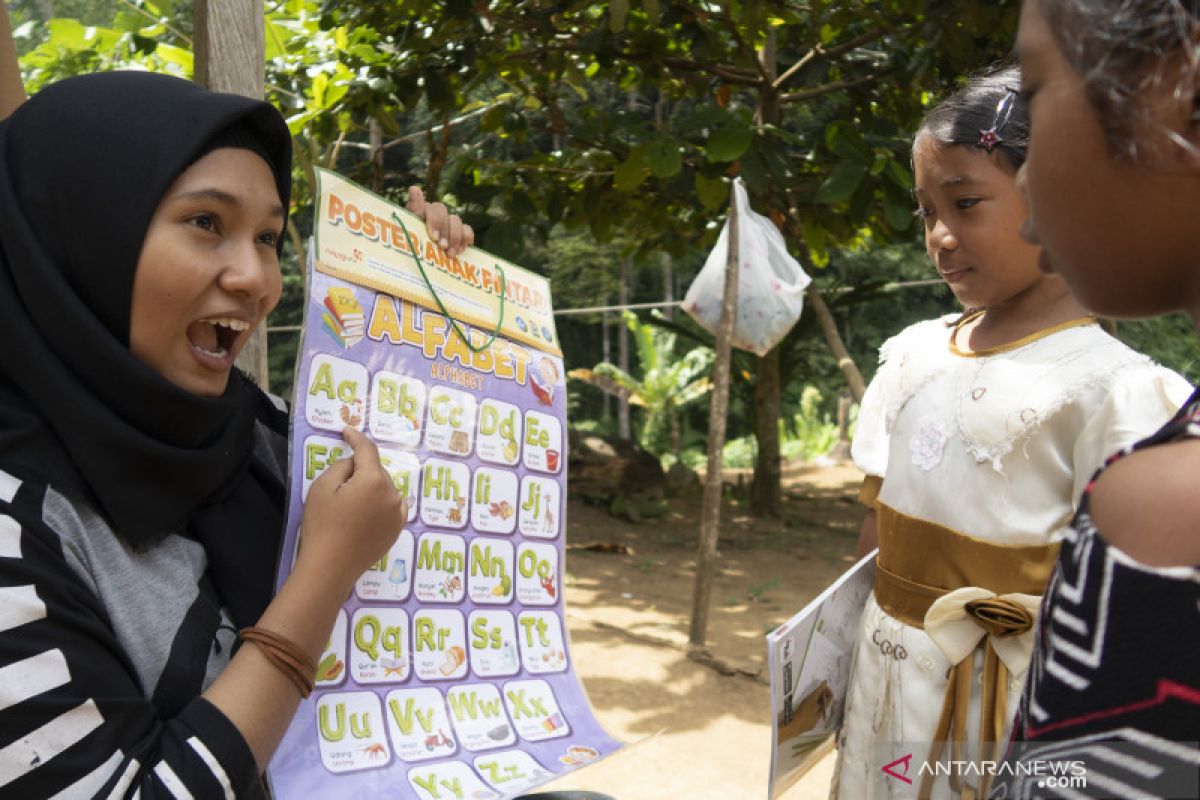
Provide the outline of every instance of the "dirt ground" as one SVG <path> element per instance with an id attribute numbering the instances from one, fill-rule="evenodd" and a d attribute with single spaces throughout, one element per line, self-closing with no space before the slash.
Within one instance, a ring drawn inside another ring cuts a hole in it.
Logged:
<path id="1" fill-rule="evenodd" d="M 853 466 L 785 466 L 786 515 L 782 520 L 757 520 L 749 515 L 744 504 L 731 499 L 723 506 L 717 575 L 713 587 L 707 631 L 708 658 L 688 658 L 687 647 L 699 526 L 700 497 L 673 500 L 668 517 L 633 524 L 610 516 L 607 512 L 572 500 L 569 506 L 565 596 L 574 660 L 599 720 L 613 735 L 632 746 L 606 760 L 544 786 L 539 791 L 589 789 L 623 800 L 678 798 L 733 800 L 766 797 L 771 733 L 764 633 L 783 623 L 851 565 L 862 511 L 855 499 L 862 476 Z M 833 766 L 830 756 L 781 797 L 790 800 L 826 798 Z M 619 553 L 588 550 L 588 544 L 622 544 L 632 552 Z"/>

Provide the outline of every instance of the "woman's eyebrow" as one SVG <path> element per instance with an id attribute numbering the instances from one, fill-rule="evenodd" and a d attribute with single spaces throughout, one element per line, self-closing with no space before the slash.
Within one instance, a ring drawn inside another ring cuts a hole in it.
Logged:
<path id="1" fill-rule="evenodd" d="M 243 205 L 241 200 L 236 196 L 224 190 L 213 188 L 205 188 L 181 193 L 171 197 L 172 201 L 178 201 L 200 199 L 209 199 L 227 206 L 235 207 Z M 277 205 L 269 211 L 271 216 L 283 218 L 285 214 L 282 205 Z"/>

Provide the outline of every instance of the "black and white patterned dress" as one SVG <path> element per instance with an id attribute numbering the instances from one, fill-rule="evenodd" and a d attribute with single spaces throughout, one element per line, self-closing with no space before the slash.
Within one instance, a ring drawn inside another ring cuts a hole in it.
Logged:
<path id="1" fill-rule="evenodd" d="M 1013 732 L 1006 775 L 998 781 L 990 797 L 1200 797 L 1200 566 L 1160 568 L 1143 565 L 1103 540 L 1088 511 L 1093 477 L 1063 544 L 1058 565 L 1042 604 L 1037 643 Z M 1173 419 L 1152 436 L 1113 455 L 1096 475 L 1119 459 L 1137 450 L 1200 436 L 1200 391 L 1196 392 Z M 1047 780 L 1047 765 L 1085 764 L 1085 768 L 1065 771 L 1077 781 Z"/>

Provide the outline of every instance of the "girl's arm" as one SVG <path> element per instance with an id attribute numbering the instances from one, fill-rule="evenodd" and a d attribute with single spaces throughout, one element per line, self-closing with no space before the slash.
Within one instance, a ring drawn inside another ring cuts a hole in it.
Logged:
<path id="1" fill-rule="evenodd" d="M 1109 467 L 1100 477 L 1090 495 L 1089 508 L 1093 522 L 1104 540 L 1143 564 L 1154 567 L 1200 566 L 1200 496 L 1195 487 L 1195 477 L 1200 469 L 1200 440 L 1191 439 L 1152 447 L 1132 453 Z"/>
<path id="2" fill-rule="evenodd" d="M 877 513 L 872 509 L 867 511 L 860 528 L 860 534 L 855 555 L 856 559 L 860 559 L 878 547 Z"/>
<path id="3" fill-rule="evenodd" d="M 337 462 L 311 485 L 301 523 L 299 552 L 293 571 L 256 625 L 286 638 L 304 650 L 315 663 L 324 650 L 337 613 L 358 578 L 395 542 L 407 518 L 407 506 L 382 466 L 376 446 L 369 438 L 350 427 L 343 435 L 354 451 L 352 458 Z M 245 739 L 260 769 L 264 769 L 287 729 L 301 697 L 296 689 L 255 643 L 245 643 L 203 697 L 223 712 Z"/>
<path id="4" fill-rule="evenodd" d="M 26 98 L 21 76 L 10 22 L 5 4 L 0 0 L 0 120 L 7 118 Z"/>
<path id="5" fill-rule="evenodd" d="M 250 642 L 245 642 L 203 696 L 188 693 L 187 686 L 198 686 L 213 647 L 222 644 L 205 633 L 220 622 L 200 619 L 217 611 L 201 590 L 177 630 L 146 630 L 162 619 L 129 606 L 105 607 L 80 568 L 81 558 L 89 563 L 47 519 L 69 528 L 73 513 L 52 491 L 0 475 L 0 679 L 0 797 L 127 797 L 156 798 L 257 796 L 257 780 L 290 723 L 300 698 L 297 688 Z M 350 593 L 355 580 L 394 541 L 406 519 L 405 505 L 379 462 L 377 450 L 364 435 L 352 431 L 344 436 L 355 452 L 353 460 L 335 463 L 312 485 L 302 523 L 303 544 L 294 571 L 256 625 L 291 639 L 315 660 L 326 644 L 338 608 Z M 116 616 L 141 629 L 148 644 L 138 655 L 140 667 L 117 633 Z M 160 677 L 144 677 L 151 648 L 165 659 Z M 185 547 L 172 545 L 144 559 L 181 559 Z M 126 565 L 139 569 L 139 557 L 132 557 Z"/>

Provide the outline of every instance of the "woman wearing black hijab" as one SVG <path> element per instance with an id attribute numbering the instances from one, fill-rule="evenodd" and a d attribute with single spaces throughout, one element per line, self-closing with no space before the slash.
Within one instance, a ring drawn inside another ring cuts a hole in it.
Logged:
<path id="1" fill-rule="evenodd" d="M 302 525 L 303 546 L 291 575 L 274 600 L 270 589 L 282 531 L 287 419 L 282 410 L 231 366 L 238 350 L 280 297 L 279 257 L 289 196 L 291 139 L 279 113 L 266 103 L 211 92 L 167 76 L 126 72 L 70 78 L 41 91 L 0 124 L 0 568 L 0 795 L 18 797 L 134 796 L 254 797 L 263 793 L 259 776 L 312 680 L 311 668 L 354 581 L 393 542 L 406 513 L 370 441 L 351 429 L 345 436 L 356 455 L 332 467 L 311 488 Z M 249 627 L 250 646 L 236 647 L 236 631 Z"/>

